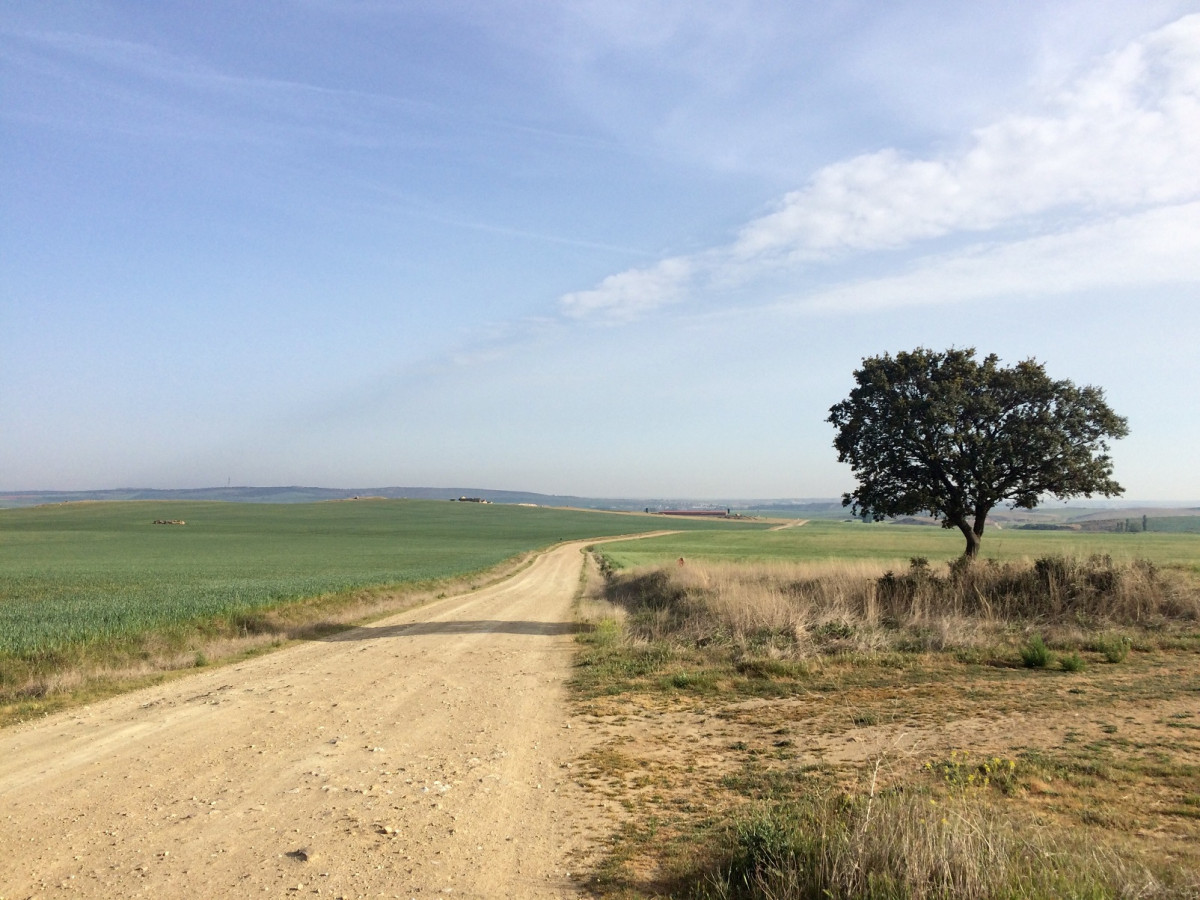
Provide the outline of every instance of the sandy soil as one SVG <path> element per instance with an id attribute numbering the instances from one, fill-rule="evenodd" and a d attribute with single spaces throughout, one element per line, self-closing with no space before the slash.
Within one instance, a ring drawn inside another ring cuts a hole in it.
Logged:
<path id="1" fill-rule="evenodd" d="M 301 645 L 245 663 L 216 669 L 0 733 L 0 897 L 297 897 L 576 897 L 589 846 L 611 827 L 572 779 L 571 763 L 587 750 L 583 728 L 571 728 L 563 685 L 573 652 L 571 602 L 579 582 L 582 543 L 558 546 L 506 582 L 320 641 Z"/>

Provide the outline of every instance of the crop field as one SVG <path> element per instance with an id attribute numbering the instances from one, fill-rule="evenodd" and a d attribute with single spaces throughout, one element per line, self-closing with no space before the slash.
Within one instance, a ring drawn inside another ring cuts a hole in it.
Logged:
<path id="1" fill-rule="evenodd" d="M 456 589 L 467 590 L 491 568 L 562 540 L 629 534 L 669 528 L 698 529 L 721 527 L 717 522 L 664 520 L 642 516 L 492 504 L 371 499 L 307 504 L 254 504 L 211 502 L 103 502 L 0 510 L 0 724 L 112 692 L 165 673 L 258 651 L 296 637 L 312 637 L 434 597 L 456 578 Z"/>
<path id="2" fill-rule="evenodd" d="M 662 527 L 658 519 L 591 512 L 429 501 L 356 501 L 297 505 L 210 503 L 94 503 L 0 511 L 0 655 L 42 653 L 72 643 L 137 632 L 205 617 L 227 616 L 296 599 L 372 586 L 421 582 L 481 571 L 517 555 L 561 540 L 633 533 Z M 671 528 L 711 528 L 709 522 L 670 522 Z M 155 520 L 183 520 L 186 525 L 154 525 Z"/>
<path id="3" fill-rule="evenodd" d="M 906 566 L 910 557 L 925 557 L 932 563 L 949 562 L 962 555 L 964 542 L 958 531 L 925 526 L 830 522 L 817 520 L 798 526 L 764 532 L 727 530 L 715 532 L 677 534 L 634 542 L 606 543 L 603 554 L 618 566 L 624 568 L 659 564 L 682 557 L 731 562 L 795 562 L 831 560 L 873 562 Z M 1200 571 L 1200 534 L 1178 533 L 1095 533 L 989 529 L 983 540 L 981 558 L 1011 561 L 1051 556 L 1087 557 L 1096 554 L 1111 556 L 1114 561 L 1145 559 L 1158 565 L 1188 567 Z"/>

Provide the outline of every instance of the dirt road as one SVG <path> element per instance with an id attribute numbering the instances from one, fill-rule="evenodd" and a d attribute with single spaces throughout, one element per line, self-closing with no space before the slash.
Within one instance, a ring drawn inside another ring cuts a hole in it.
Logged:
<path id="1" fill-rule="evenodd" d="M 571 601 L 578 583 L 582 543 L 548 551 L 511 580 L 318 642 L 307 643 L 246 663 L 220 668 L 0 733 L 0 897 L 200 898 L 241 897 L 576 897 L 579 893 L 571 872 L 597 824 L 567 766 L 584 749 L 580 729 L 569 727 L 563 686 L 572 653 Z"/>

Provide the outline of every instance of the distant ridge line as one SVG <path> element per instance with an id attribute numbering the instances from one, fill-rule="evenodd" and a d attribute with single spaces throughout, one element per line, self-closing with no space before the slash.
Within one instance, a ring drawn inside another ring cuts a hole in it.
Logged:
<path id="1" fill-rule="evenodd" d="M 461 496 L 479 497 L 498 503 L 522 503 L 549 506 L 628 511 L 649 509 L 653 511 L 681 506 L 754 508 L 761 509 L 841 508 L 840 501 L 833 498 L 820 498 L 809 500 L 696 500 L 692 498 L 601 498 L 464 487 L 435 488 L 406 486 L 354 488 L 343 489 L 293 485 L 268 487 L 246 486 L 170 489 L 133 488 L 75 491 L 0 491 L 0 507 L 22 507 L 71 502 L 104 501 L 209 501 L 283 503 L 297 503 L 364 498 L 439 500 L 456 500 Z"/>
<path id="2" fill-rule="evenodd" d="M 31 491 L 0 491 L 0 509 L 78 502 L 129 501 L 210 501 L 285 504 L 360 499 L 456 500 L 463 496 L 482 498 L 494 503 L 620 511 L 641 511 L 660 512 L 670 509 L 729 509 L 767 516 L 845 519 L 850 515 L 838 498 L 696 498 L 692 497 L 604 498 L 463 487 L 442 488 L 407 486 L 353 488 L 332 488 L 291 485 L 287 486 L 237 486 L 168 489 L 136 488 L 72 491 L 35 490 Z M 1017 519 L 1048 520 L 1106 519 L 1118 515 L 1178 516 L 1200 514 L 1200 501 L 1129 501 L 1123 503 L 1078 501 L 1065 508 L 1049 502 L 1032 511 L 1010 511 L 1000 506 L 994 515 L 998 521 Z"/>

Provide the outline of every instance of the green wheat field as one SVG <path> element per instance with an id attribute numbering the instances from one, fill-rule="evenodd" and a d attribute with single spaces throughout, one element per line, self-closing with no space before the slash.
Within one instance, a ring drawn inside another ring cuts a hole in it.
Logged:
<path id="1" fill-rule="evenodd" d="M 25 656 L 57 652 L 70 645 L 130 636 L 201 620 L 232 616 L 305 598 L 378 586 L 420 583 L 480 572 L 503 561 L 562 540 L 637 533 L 663 528 L 712 529 L 716 524 L 584 511 L 435 501 L 363 500 L 305 504 L 254 504 L 207 502 L 104 502 L 0 510 L 0 656 Z M 156 519 L 185 521 L 185 525 L 154 525 Z"/>

